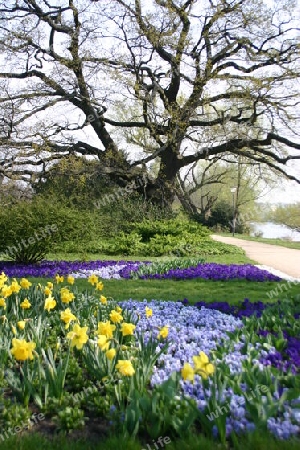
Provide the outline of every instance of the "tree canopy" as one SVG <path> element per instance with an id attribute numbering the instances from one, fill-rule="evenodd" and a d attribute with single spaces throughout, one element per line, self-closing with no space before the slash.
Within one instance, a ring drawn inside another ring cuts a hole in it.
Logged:
<path id="1" fill-rule="evenodd" d="M 177 176 L 182 169 L 198 161 L 224 155 L 244 156 L 255 163 L 265 164 L 292 180 L 300 181 L 290 170 L 289 162 L 300 158 L 300 142 L 296 124 L 298 117 L 299 48 L 296 3 L 291 0 L 168 0 L 60 0 L 6 0 L 0 2 L 0 84 L 1 88 L 0 147 L 1 155 L 0 176 L 30 180 L 49 169 L 52 163 L 67 155 L 78 155 L 96 158 L 101 164 L 101 171 L 122 186 L 148 172 L 147 167 L 155 162 L 157 169 L 155 177 L 149 176 L 141 190 L 149 198 L 169 203 L 174 197 L 178 184 Z"/>

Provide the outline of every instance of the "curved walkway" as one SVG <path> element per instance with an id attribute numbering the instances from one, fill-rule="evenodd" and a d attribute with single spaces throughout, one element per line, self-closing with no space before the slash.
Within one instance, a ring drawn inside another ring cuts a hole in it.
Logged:
<path id="1" fill-rule="evenodd" d="M 292 277 L 300 278 L 300 250 L 287 248 L 280 246 L 273 245 L 240 239 L 232 237 L 226 237 L 215 235 L 210 236 L 215 240 L 224 243 L 238 246 L 245 250 L 247 256 L 261 264 L 271 267 L 284 273 Z"/>

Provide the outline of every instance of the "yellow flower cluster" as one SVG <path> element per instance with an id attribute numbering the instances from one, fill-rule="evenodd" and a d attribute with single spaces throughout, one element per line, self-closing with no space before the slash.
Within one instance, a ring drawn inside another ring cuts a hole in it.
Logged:
<path id="1" fill-rule="evenodd" d="M 32 353 L 37 344 L 30 342 L 28 342 L 24 339 L 19 339 L 13 338 L 12 340 L 12 344 L 11 353 L 15 358 L 16 360 L 20 361 L 24 361 L 28 359 L 33 360 L 33 355 Z"/>
<path id="2" fill-rule="evenodd" d="M 214 365 L 210 363 L 207 355 L 202 351 L 200 351 L 199 355 L 193 356 L 194 368 L 188 363 L 185 363 L 181 371 L 182 378 L 189 381 L 193 381 L 195 374 L 200 375 L 203 379 L 207 379 L 209 375 L 211 375 L 214 373 L 215 369 Z"/>

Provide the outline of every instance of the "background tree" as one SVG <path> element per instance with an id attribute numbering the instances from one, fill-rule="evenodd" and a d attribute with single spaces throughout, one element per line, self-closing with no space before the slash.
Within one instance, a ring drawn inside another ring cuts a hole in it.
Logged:
<path id="1" fill-rule="evenodd" d="M 300 231 L 300 203 L 296 203 L 294 204 L 280 205 L 271 211 L 269 216 L 269 220 L 271 220 L 275 223 L 285 225 L 295 231 Z"/>
<path id="2" fill-rule="evenodd" d="M 29 178 L 36 170 L 47 171 L 53 161 L 69 154 L 94 156 L 101 162 L 101 171 L 121 186 L 147 172 L 147 164 L 157 160 L 159 167 L 155 180 L 149 179 L 141 191 L 150 199 L 170 204 L 174 199 L 178 173 L 181 169 L 206 158 L 227 154 L 246 157 L 256 163 L 265 164 L 292 179 L 297 179 L 285 166 L 288 161 L 299 158 L 300 145 L 296 127 L 298 90 L 295 81 L 299 74 L 299 45 L 296 34 L 296 4 L 290 0 L 274 0 L 271 5 L 261 0 L 152 0 L 104 0 L 100 2 L 84 0 L 63 0 L 59 3 L 41 0 L 0 1 L 0 48 L 2 53 L 0 75 L 2 91 L 0 100 L 4 113 L 0 130 L 1 150 L 13 156 L 8 173 Z M 140 139 L 128 147 L 126 139 L 130 130 L 139 130 Z M 216 141 L 207 145 L 205 137 L 212 129 L 218 131 Z M 132 114 L 125 121 L 118 112 L 131 108 Z"/>

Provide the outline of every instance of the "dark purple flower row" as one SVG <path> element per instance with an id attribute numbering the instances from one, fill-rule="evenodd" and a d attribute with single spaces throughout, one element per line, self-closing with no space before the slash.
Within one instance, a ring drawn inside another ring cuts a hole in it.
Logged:
<path id="1" fill-rule="evenodd" d="M 211 263 L 206 263 L 185 269 L 172 269 L 164 274 L 157 274 L 141 275 L 140 278 L 143 279 L 149 278 L 156 279 L 189 279 L 198 278 L 214 280 L 225 280 L 242 279 L 259 282 L 270 281 L 281 281 L 281 278 L 272 274 L 265 270 L 260 269 L 250 264 L 240 265 L 230 265 Z M 129 277 L 127 273 L 121 271 L 120 275 L 124 277 Z"/>
<path id="2" fill-rule="evenodd" d="M 0 262 L 0 274 L 2 271 L 9 277 L 42 277 L 53 278 L 56 274 L 65 275 L 82 270 L 97 270 L 97 269 L 114 265 L 126 265 L 130 271 L 136 266 L 137 262 L 129 261 L 105 261 L 98 260 L 94 261 L 43 261 L 37 264 L 17 264 L 13 262 Z"/>

